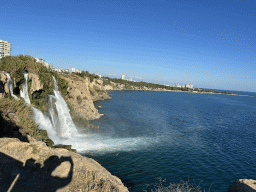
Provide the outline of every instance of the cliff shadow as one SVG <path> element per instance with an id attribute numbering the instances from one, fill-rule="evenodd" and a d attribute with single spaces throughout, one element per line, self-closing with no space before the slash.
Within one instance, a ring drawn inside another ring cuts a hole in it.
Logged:
<path id="1" fill-rule="evenodd" d="M 71 157 L 59 157 L 54 155 L 45 160 L 42 168 L 39 163 L 35 163 L 35 160 L 31 158 L 27 160 L 24 167 L 22 162 L 11 157 L 5 154 L 0 152 L 0 191 L 23 192 L 23 191 L 30 192 L 35 192 L 46 191 L 52 192 L 64 187 L 69 184 L 72 180 L 73 174 L 73 161 Z M 61 163 L 66 161 L 70 163 L 70 168 L 68 173 L 66 177 L 52 176 L 53 171 L 58 167 L 59 167 Z"/>

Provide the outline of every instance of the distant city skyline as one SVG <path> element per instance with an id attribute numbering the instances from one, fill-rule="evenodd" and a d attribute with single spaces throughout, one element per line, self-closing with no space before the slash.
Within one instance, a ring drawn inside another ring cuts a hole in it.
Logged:
<path id="1" fill-rule="evenodd" d="M 97 1 L 59 0 L 53 1 L 47 0 L 40 2 L 29 0 L 18 1 L 10 0 L 2 3 L 0 9 L 0 39 L 10 42 L 12 46 L 12 55 L 27 54 L 37 58 L 43 58 L 57 68 L 75 68 L 104 75 L 116 74 L 118 79 L 122 73 L 127 77 L 141 81 L 173 85 L 177 82 L 182 85 L 191 83 L 195 87 L 227 90 L 250 91 L 256 92 L 256 44 L 256 12 L 256 6 L 255 1 L 241 1 L 219 0 L 212 1 L 196 0 L 176 0 L 120 1 L 114 0 L 110 1 L 104 0 Z"/>

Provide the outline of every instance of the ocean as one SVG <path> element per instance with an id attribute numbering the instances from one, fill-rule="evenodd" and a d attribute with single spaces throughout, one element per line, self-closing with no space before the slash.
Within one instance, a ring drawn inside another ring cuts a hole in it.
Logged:
<path id="1" fill-rule="evenodd" d="M 213 94 L 215 95 L 177 92 L 131 91 L 111 91 L 112 100 L 99 101 L 94 104 L 103 108 L 98 110 L 105 115 L 98 120 L 91 122 L 101 128 L 91 130 L 80 128 L 80 132 L 84 133 L 88 145 L 81 154 L 94 159 L 114 175 L 120 178 L 129 191 L 149 191 L 158 185 L 161 179 L 165 181 L 162 186 L 167 186 L 171 183 L 179 183 L 183 180 L 199 185 L 203 191 L 226 191 L 231 183 L 237 179 L 256 179 L 256 93 L 250 92 L 232 92 L 244 96 L 225 95 Z"/>

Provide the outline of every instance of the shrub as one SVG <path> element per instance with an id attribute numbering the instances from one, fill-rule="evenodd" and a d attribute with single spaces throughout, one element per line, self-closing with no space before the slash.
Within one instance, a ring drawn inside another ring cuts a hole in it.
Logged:
<path id="1" fill-rule="evenodd" d="M 182 180 L 181 181 L 180 183 L 170 183 L 169 186 L 164 187 L 163 184 L 165 182 L 165 178 L 163 181 L 160 177 L 159 179 L 159 183 L 156 183 L 154 187 L 155 188 L 150 191 L 153 192 L 202 192 L 201 187 L 199 186 L 201 182 L 197 185 L 195 182 L 196 181 L 190 182 L 189 179 L 186 182 Z M 148 191 L 144 189 L 143 191 L 146 192 Z M 205 190 L 203 191 L 205 192 Z M 210 192 L 210 189 L 209 190 Z"/>
<path id="2" fill-rule="evenodd" d="M 31 108 L 27 106 L 23 100 L 17 100 L 5 98 L 1 98 L 3 99 L 0 99 L 0 112 L 1 114 L 6 111 L 10 111 L 15 114 L 19 121 L 15 123 L 15 122 L 10 123 L 14 125 L 17 123 L 17 126 L 19 126 L 20 132 L 24 133 L 29 135 L 37 140 L 44 141 L 44 142 L 48 139 L 49 139 L 46 131 L 42 130 L 40 130 L 38 126 L 32 118 L 33 112 Z M 4 125 L 1 128 L 3 131 L 8 125 L 6 117 L 2 116 L 2 121 L 6 122 L 0 125 Z M 6 132 L 2 132 L 3 135 Z"/>

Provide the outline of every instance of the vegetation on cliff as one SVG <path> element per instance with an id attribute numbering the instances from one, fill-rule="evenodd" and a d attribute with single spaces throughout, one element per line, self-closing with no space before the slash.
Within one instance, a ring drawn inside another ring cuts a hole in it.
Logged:
<path id="1" fill-rule="evenodd" d="M 63 79 L 62 79 L 58 73 L 50 70 L 42 64 L 36 62 L 34 58 L 28 55 L 20 55 L 16 56 L 9 56 L 5 57 L 0 60 L 0 71 L 4 71 L 10 74 L 11 78 L 13 79 L 14 85 L 14 94 L 18 96 L 23 88 L 24 78 L 24 73 L 33 73 L 39 75 L 39 79 L 44 88 L 29 95 L 32 106 L 33 104 L 37 108 L 42 110 L 46 110 L 47 100 L 48 100 L 47 96 L 50 94 L 53 94 L 53 86 L 54 82 L 52 76 L 54 76 L 58 84 L 59 90 L 64 97 L 66 95 L 66 91 L 69 84 Z M 31 82 L 31 78 L 28 82 L 28 90 L 30 94 Z"/>
<path id="2" fill-rule="evenodd" d="M 13 91 L 15 95 L 20 96 L 20 92 L 23 88 L 24 78 L 24 73 L 32 73 L 38 75 L 40 83 L 44 86 L 42 89 L 35 91 L 31 93 L 31 89 L 32 79 L 28 79 L 27 85 L 31 104 L 35 107 L 43 111 L 47 111 L 48 99 L 48 95 L 53 94 L 53 88 L 54 83 L 53 76 L 54 76 L 58 84 L 59 91 L 65 96 L 67 91 L 68 83 L 56 72 L 51 71 L 46 67 L 41 64 L 36 62 L 34 58 L 28 55 L 20 55 L 16 56 L 9 56 L 5 57 L 0 60 L 0 71 L 3 71 L 9 73 L 13 81 L 14 86 Z M 32 137 L 37 140 L 45 142 L 48 146 L 53 147 L 54 142 L 49 138 L 45 130 L 40 130 L 38 126 L 32 118 L 33 112 L 31 108 L 27 106 L 22 98 L 19 100 L 14 100 L 9 94 L 8 98 L 2 98 L 0 101 L 0 122 L 1 120 L 0 135 L 1 137 L 8 136 L 12 137 L 13 135 L 18 133 L 21 134 L 20 138 L 30 135 Z M 10 114 L 13 116 L 16 118 L 10 118 Z"/>
<path id="3" fill-rule="evenodd" d="M 84 78 L 85 77 L 89 77 L 91 83 L 94 79 L 99 79 L 99 76 L 94 74 L 94 73 L 91 74 L 87 71 L 83 71 L 80 73 L 73 73 L 79 76 Z"/>
<path id="4" fill-rule="evenodd" d="M 129 81 L 121 79 L 115 78 L 103 77 L 103 85 L 110 85 L 111 83 L 112 82 L 125 85 L 124 86 L 124 89 L 127 90 L 139 89 L 160 90 L 165 90 L 184 91 L 192 91 L 192 89 L 186 88 L 182 88 L 170 86 L 166 86 L 166 85 L 150 83 L 142 81 L 140 82 Z M 233 94 L 229 92 L 227 92 L 219 91 L 203 89 L 196 89 L 196 91 L 200 93 L 201 92 L 218 93 L 229 94 Z"/>
<path id="5" fill-rule="evenodd" d="M 26 105 L 24 101 L 20 100 L 14 100 L 14 99 L 10 97 L 11 98 L 1 98 L 0 101 L 0 137 L 17 137 L 22 140 L 24 140 L 26 135 L 29 135 L 35 139 L 39 141 L 42 141 L 46 143 L 50 146 L 50 145 L 54 143 L 48 138 L 46 130 L 40 130 L 36 124 L 32 117 L 33 113 L 32 109 Z"/>

